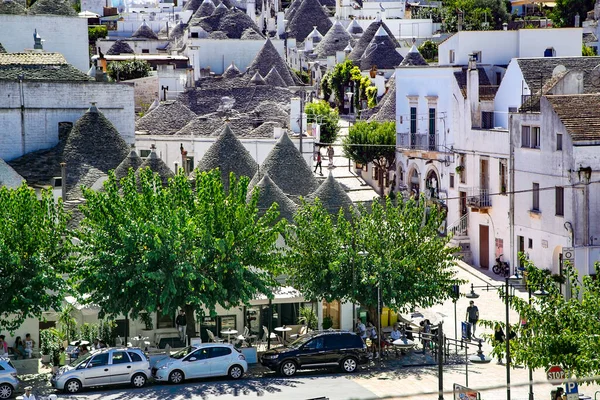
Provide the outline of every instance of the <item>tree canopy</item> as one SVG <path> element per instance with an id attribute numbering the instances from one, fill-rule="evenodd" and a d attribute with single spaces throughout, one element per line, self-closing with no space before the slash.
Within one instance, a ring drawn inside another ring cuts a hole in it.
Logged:
<path id="1" fill-rule="evenodd" d="M 321 88 L 327 101 L 333 92 L 337 107 L 343 107 L 346 90 L 351 85 L 353 85 L 353 101 L 357 109 L 359 109 L 360 102 L 368 99 L 367 89 L 372 85 L 369 77 L 362 75 L 359 67 L 354 65 L 354 63 L 347 58 L 344 62 L 336 64 L 332 71 L 328 72 L 323 78 L 321 82 Z"/>
<path id="2" fill-rule="evenodd" d="M 219 170 L 197 173 L 194 187 L 183 173 L 178 173 L 164 188 L 159 177 L 147 169 L 141 172 L 138 183 L 132 170 L 119 184 L 111 171 L 103 191 L 84 190 L 86 202 L 81 208 L 84 216 L 79 233 L 78 292 L 90 294 L 84 301 L 100 305 L 102 315 L 130 314 L 133 318 L 144 312 L 160 311 L 164 314 L 173 314 L 178 307 L 185 307 L 188 318 L 188 334 L 194 334 L 193 312 L 206 308 L 213 315 L 217 305 L 227 308 L 247 303 L 259 294 L 271 296 L 279 258 L 276 242 L 284 222 L 275 223 L 278 213 L 274 205 L 259 218 L 257 206 L 259 191 L 255 192 L 250 201 L 246 202 L 248 177 L 237 179 L 231 174 L 229 191 L 225 193 Z"/>
<path id="3" fill-rule="evenodd" d="M 440 236 L 438 230 L 444 218 L 443 210 L 427 207 L 424 199 L 413 199 L 395 204 L 389 197 L 379 202 L 374 202 L 371 211 L 361 206 L 350 220 L 345 218 L 341 212 L 338 216 L 330 216 L 317 199 L 313 204 L 304 203 L 295 215 L 294 224 L 286 227 L 286 242 L 289 247 L 285 257 L 285 265 L 291 284 L 302 292 L 305 298 L 348 301 L 372 308 L 377 307 L 377 286 L 380 285 L 382 302 L 394 310 L 407 310 L 414 306 L 427 307 L 450 298 L 453 285 L 462 283 L 454 277 L 452 249 L 446 246 L 449 238 Z"/>
<path id="4" fill-rule="evenodd" d="M 443 20 L 445 30 L 456 33 L 458 25 L 458 16 L 462 12 L 463 30 L 477 30 L 502 29 L 502 24 L 508 20 L 508 14 L 505 0 L 449 0 L 444 1 Z"/>
<path id="5" fill-rule="evenodd" d="M 600 372 L 600 362 L 597 357 L 600 352 L 600 321 L 598 317 L 600 310 L 600 282 L 587 275 L 580 278 L 572 266 L 567 265 L 564 271 L 567 290 L 573 296 L 565 296 L 549 271 L 536 268 L 534 264 L 522 257 L 527 273 L 527 283 L 532 291 L 544 289 L 546 296 L 533 296 L 531 303 L 526 299 L 515 296 L 509 296 L 509 306 L 517 312 L 526 323 L 510 325 L 517 335 L 511 340 L 511 357 L 515 365 L 524 365 L 529 368 L 546 368 L 552 365 L 559 365 L 574 377 L 598 376 Z M 488 327 L 498 323 L 503 326 L 502 321 L 486 321 Z M 497 345 L 496 353 L 503 354 L 502 345 Z M 500 297 L 504 300 L 504 292 L 500 291 Z M 596 264 L 596 273 L 600 272 L 598 264 Z"/>
<path id="6" fill-rule="evenodd" d="M 0 290 L 3 294 L 0 298 L 0 328 L 12 331 L 18 329 L 25 319 L 35 317 L 40 318 L 43 312 L 51 309 L 60 310 L 67 284 L 62 275 L 69 272 L 70 236 L 67 227 L 68 216 L 63 209 L 62 201 L 54 202 L 52 190 L 43 190 L 39 199 L 35 191 L 24 184 L 15 190 L 5 187 L 0 187 L 0 258 L 0 270 L 2 274 L 0 281 Z"/>
<path id="7" fill-rule="evenodd" d="M 150 72 L 152 68 L 148 62 L 144 60 L 132 59 L 134 60 L 122 61 L 116 61 L 108 63 L 107 71 L 109 76 L 114 80 L 121 81 L 140 78 L 149 76 Z"/>
<path id="8" fill-rule="evenodd" d="M 550 17 L 551 17 L 555 26 L 562 27 L 573 27 L 575 23 L 575 16 L 580 15 L 580 21 L 582 22 L 586 20 L 588 11 L 593 10 L 595 2 L 594 0 L 556 0 L 556 5 L 550 13 Z"/>
<path id="9" fill-rule="evenodd" d="M 326 101 L 320 100 L 320 101 L 307 103 L 305 107 L 305 112 L 307 116 L 307 122 L 309 123 L 316 122 L 320 124 L 320 143 L 334 143 L 336 140 L 340 129 L 338 124 L 340 119 L 337 110 L 330 107 Z"/>

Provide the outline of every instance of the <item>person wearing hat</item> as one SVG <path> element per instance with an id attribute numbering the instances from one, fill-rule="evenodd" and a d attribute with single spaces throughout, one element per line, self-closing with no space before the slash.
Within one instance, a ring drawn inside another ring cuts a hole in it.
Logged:
<path id="1" fill-rule="evenodd" d="M 466 317 L 467 321 L 471 324 L 472 328 L 472 334 L 473 338 L 477 338 L 475 336 L 476 325 L 478 321 L 479 317 L 479 314 L 478 307 L 475 305 L 473 300 L 471 300 L 469 304 L 470 304 L 466 312 Z"/>
<path id="2" fill-rule="evenodd" d="M 23 400 L 36 400 L 35 394 L 34 396 L 32 393 L 32 387 L 30 386 L 24 387 L 25 393 L 23 396 Z"/>

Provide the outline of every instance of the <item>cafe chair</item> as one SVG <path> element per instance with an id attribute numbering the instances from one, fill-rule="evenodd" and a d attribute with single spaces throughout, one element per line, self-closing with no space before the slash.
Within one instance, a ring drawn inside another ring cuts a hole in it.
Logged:
<path id="1" fill-rule="evenodd" d="M 209 341 L 217 343 L 223 343 L 224 341 L 225 340 L 218 337 L 215 337 L 214 333 L 208 329 L 206 329 L 207 334 L 209 338 Z"/>

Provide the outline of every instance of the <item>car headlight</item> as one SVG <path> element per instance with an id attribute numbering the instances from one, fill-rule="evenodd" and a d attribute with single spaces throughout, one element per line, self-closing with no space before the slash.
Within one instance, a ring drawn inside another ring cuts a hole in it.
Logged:
<path id="1" fill-rule="evenodd" d="M 168 369 L 173 363 L 168 363 L 158 368 L 160 370 L 164 369 Z"/>
<path id="2" fill-rule="evenodd" d="M 263 355 L 263 358 L 266 359 L 277 359 L 278 357 L 277 353 L 272 355 Z"/>

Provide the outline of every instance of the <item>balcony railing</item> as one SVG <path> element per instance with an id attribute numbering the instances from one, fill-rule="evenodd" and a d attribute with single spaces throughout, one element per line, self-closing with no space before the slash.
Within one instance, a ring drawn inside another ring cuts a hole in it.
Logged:
<path id="1" fill-rule="evenodd" d="M 479 94 L 480 98 L 485 99 L 493 99 L 495 96 L 498 90 L 499 86 L 497 85 L 483 85 L 479 86 Z"/>
<path id="2" fill-rule="evenodd" d="M 491 198 L 489 189 L 472 188 L 469 193 L 469 195 L 467 198 L 467 206 L 475 208 L 488 208 L 492 206 Z"/>
<path id="3" fill-rule="evenodd" d="M 519 108 L 519 112 L 539 112 L 540 110 L 540 97 L 535 95 L 522 95 L 521 107 Z"/>
<path id="4" fill-rule="evenodd" d="M 441 151 L 439 148 L 438 136 L 437 132 L 434 134 L 424 134 L 418 133 L 414 134 L 410 133 L 398 133 L 398 146 L 405 149 L 410 149 L 428 151 Z"/>

